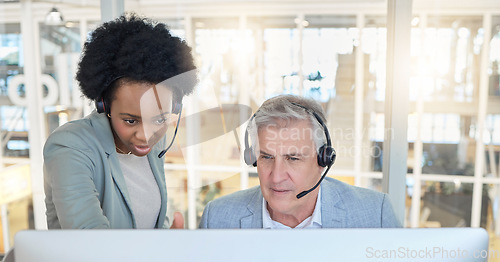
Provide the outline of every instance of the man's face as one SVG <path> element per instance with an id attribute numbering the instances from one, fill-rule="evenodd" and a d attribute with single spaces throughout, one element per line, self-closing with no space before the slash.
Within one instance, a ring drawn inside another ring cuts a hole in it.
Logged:
<path id="1" fill-rule="evenodd" d="M 284 128 L 279 124 L 260 128 L 258 132 L 257 161 L 257 167 L 262 193 L 268 204 L 268 209 L 271 215 L 290 215 L 295 216 L 306 210 L 313 210 L 318 192 L 318 188 L 313 191 L 304 197 L 297 199 L 296 195 L 311 188 L 317 183 L 321 176 L 322 168 L 318 165 L 316 149 L 313 138 L 313 133 L 309 120 L 296 120 L 289 122 Z"/>

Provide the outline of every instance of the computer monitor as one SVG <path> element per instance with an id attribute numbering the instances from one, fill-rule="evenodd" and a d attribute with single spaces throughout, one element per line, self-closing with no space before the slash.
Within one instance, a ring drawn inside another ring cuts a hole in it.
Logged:
<path id="1" fill-rule="evenodd" d="M 16 262 L 99 261 L 215 261 L 219 262 L 238 261 L 298 261 L 302 262 L 309 261 L 441 261 L 487 261 L 488 253 L 488 233 L 482 228 L 442 228 L 440 229 L 326 229 L 292 230 L 235 229 L 229 230 L 79 230 L 21 231 L 15 237 L 15 254 Z"/>

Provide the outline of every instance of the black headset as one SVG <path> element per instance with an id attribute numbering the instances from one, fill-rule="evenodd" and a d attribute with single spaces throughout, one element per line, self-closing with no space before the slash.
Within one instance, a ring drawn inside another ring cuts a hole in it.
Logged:
<path id="1" fill-rule="evenodd" d="M 95 106 L 97 110 L 98 113 L 104 113 L 109 114 L 110 112 L 110 106 L 107 101 L 103 99 L 103 94 L 101 93 L 97 99 L 95 101 Z M 172 104 L 172 113 L 177 114 L 181 112 L 182 107 L 182 103 L 178 103 L 174 102 Z M 108 87 L 105 89 L 109 89 L 109 88 L 113 83 L 119 79 L 125 77 L 122 75 L 118 75 L 120 76 L 114 77 L 106 86 Z"/>
<path id="2" fill-rule="evenodd" d="M 108 114 L 110 113 L 110 109 L 109 107 L 102 97 L 99 97 L 99 98 L 95 100 L 95 106 L 97 110 L 98 113 L 104 113 Z"/>
<path id="3" fill-rule="evenodd" d="M 336 157 L 336 153 L 334 149 L 331 144 L 331 140 L 328 129 L 317 113 L 310 109 L 297 103 L 292 102 L 290 103 L 303 109 L 307 112 L 313 115 L 317 121 L 322 126 L 326 139 L 326 144 L 324 144 L 319 148 L 317 158 L 318 165 L 322 167 L 330 167 L 335 161 Z M 257 158 L 254 151 L 253 147 L 249 146 L 248 131 L 250 126 L 258 111 L 250 118 L 249 124 L 247 127 L 245 134 L 245 139 L 244 160 L 247 165 L 257 166 Z"/>
<path id="4" fill-rule="evenodd" d="M 105 93 L 111 86 L 114 82 L 123 77 L 125 77 L 122 75 L 120 75 L 113 78 L 105 85 L 106 87 L 99 95 L 95 101 L 95 106 L 98 113 L 103 113 L 110 114 L 110 107 L 103 97 L 103 93 Z"/>
<path id="5" fill-rule="evenodd" d="M 97 110 L 98 113 L 104 113 L 109 114 L 110 112 L 110 108 L 107 102 L 101 97 L 99 97 L 99 98 L 95 100 L 95 106 Z M 172 102 L 172 113 L 176 114 L 180 113 L 182 107 L 182 103 L 178 103 L 174 102 L 173 104 Z"/>

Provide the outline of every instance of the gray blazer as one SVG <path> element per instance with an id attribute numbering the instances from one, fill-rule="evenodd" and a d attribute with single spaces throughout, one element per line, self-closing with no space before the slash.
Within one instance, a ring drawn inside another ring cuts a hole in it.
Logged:
<path id="1" fill-rule="evenodd" d="M 44 147 L 44 184 L 47 221 L 49 229 L 61 228 L 66 229 L 121 228 L 137 228 L 129 196 L 116 151 L 113 137 L 108 118 L 104 115 L 94 112 L 85 118 L 70 122 L 56 129 L 49 137 Z M 166 215 L 167 203 L 167 196 L 164 172 L 164 161 L 156 156 L 165 147 L 165 141 L 161 139 L 148 155 L 149 162 L 160 191 L 161 199 L 161 206 L 158 219 L 155 228 L 169 227 Z"/>
<path id="2" fill-rule="evenodd" d="M 402 227 L 395 216 L 392 206 L 386 194 L 367 189 L 352 186 L 328 177 L 321 184 L 321 215 L 323 228 L 371 228 Z M 263 228 L 262 215 L 262 194 L 259 185 L 250 189 L 244 190 L 219 198 L 208 203 L 205 207 L 199 227 L 202 228 Z"/>

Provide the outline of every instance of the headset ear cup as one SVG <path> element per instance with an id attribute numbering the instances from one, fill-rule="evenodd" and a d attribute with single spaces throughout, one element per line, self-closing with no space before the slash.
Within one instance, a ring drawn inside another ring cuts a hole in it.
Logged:
<path id="1" fill-rule="evenodd" d="M 332 165 L 335 163 L 336 157 L 336 152 L 334 148 L 330 146 L 327 146 L 325 151 L 328 158 L 327 165 L 327 166 Z"/>
<path id="2" fill-rule="evenodd" d="M 247 147 L 249 148 L 245 148 L 244 153 L 244 160 L 247 165 L 251 165 L 255 167 L 257 166 L 257 163 L 255 155 L 252 147 Z"/>
<path id="3" fill-rule="evenodd" d="M 325 144 L 324 145 L 320 147 L 317 157 L 317 161 L 319 166 L 324 167 L 332 165 L 335 161 L 336 157 L 336 153 L 333 147 L 332 147 Z"/>
<path id="4" fill-rule="evenodd" d="M 325 150 L 326 144 L 322 145 L 318 151 L 317 158 L 317 162 L 319 166 L 324 167 L 325 167 L 325 165 L 326 167 L 324 159 L 325 161 L 324 155 L 325 157 Z"/>
<path id="5" fill-rule="evenodd" d="M 103 99 L 104 98 L 97 98 L 99 99 L 95 100 L 95 106 L 97 110 L 98 113 L 103 113 L 107 111 L 106 105 Z"/>

